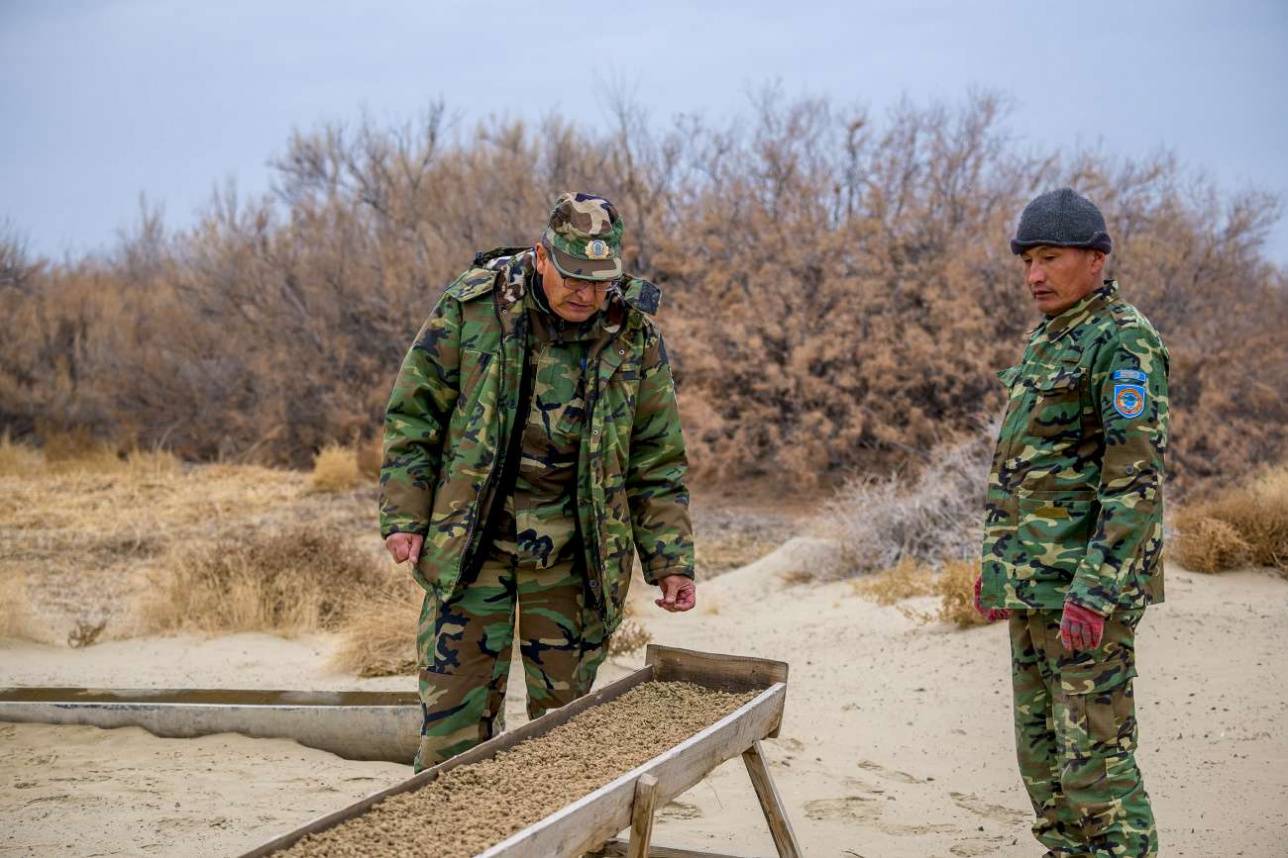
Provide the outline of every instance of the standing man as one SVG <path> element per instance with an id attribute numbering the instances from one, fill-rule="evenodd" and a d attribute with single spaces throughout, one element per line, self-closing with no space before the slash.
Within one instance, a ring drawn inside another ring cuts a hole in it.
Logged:
<path id="1" fill-rule="evenodd" d="M 387 408 L 380 499 L 381 533 L 395 562 L 412 561 L 415 579 L 426 590 L 417 636 L 423 721 L 416 771 L 455 755 L 503 730 L 504 698 L 516 613 L 531 718 L 589 692 L 610 636 L 620 623 L 637 550 L 645 580 L 661 589 L 657 604 L 670 611 L 687 611 L 695 605 L 693 541 L 685 482 L 686 460 L 672 375 L 662 337 L 652 319 L 661 295 L 653 284 L 623 274 L 620 253 L 623 224 L 613 204 L 599 196 L 565 193 L 558 198 L 540 240 L 532 248 L 501 248 L 477 255 L 472 266 L 446 288 L 403 361 Z"/>
<path id="2" fill-rule="evenodd" d="M 1065 188 L 1038 196 L 1023 211 L 1011 249 L 1022 258 L 1027 289 L 1044 318 L 1031 335 L 1020 364 L 999 373 L 1010 395 L 988 483 L 981 576 L 976 582 L 976 607 L 988 620 L 1009 618 L 1013 673 L 1015 731 L 1020 771 L 1038 818 L 1032 829 L 1050 857 L 1155 856 L 1158 848 L 1152 809 L 1133 755 L 1138 742 L 1133 693 L 1135 631 L 1147 606 L 1163 600 L 1163 484 L 1168 425 L 1168 354 L 1150 321 L 1120 296 L 1117 282 L 1101 280 L 1111 243 L 1101 211 L 1087 199 Z"/>

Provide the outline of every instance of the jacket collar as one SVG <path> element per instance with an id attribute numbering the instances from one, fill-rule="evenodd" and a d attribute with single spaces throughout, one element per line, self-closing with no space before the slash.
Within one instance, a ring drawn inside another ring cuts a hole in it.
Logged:
<path id="1" fill-rule="evenodd" d="M 1061 313 L 1048 319 L 1044 324 L 1043 331 L 1048 341 L 1054 342 L 1060 339 L 1063 335 L 1076 328 L 1097 313 L 1117 295 L 1118 285 L 1115 280 L 1106 280 L 1101 287 L 1097 288 L 1074 305 Z"/>

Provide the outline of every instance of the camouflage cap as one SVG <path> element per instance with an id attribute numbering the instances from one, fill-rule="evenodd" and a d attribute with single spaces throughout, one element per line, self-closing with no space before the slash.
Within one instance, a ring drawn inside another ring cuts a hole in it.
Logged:
<path id="1" fill-rule="evenodd" d="M 565 192 L 556 201 L 541 240 L 555 266 L 564 276 L 584 280 L 599 281 L 617 279 L 622 273 L 620 254 L 623 223 L 612 203 L 605 198 L 590 194 Z"/>

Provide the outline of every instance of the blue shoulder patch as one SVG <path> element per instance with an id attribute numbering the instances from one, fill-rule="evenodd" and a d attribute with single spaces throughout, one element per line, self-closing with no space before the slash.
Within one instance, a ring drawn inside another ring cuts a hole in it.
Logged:
<path id="1" fill-rule="evenodd" d="M 1113 405 L 1116 411 L 1124 418 L 1131 419 L 1138 417 L 1143 413 L 1146 405 L 1147 395 L 1145 386 L 1135 384 L 1115 384 L 1113 398 Z"/>
<path id="2" fill-rule="evenodd" d="M 1114 371 L 1111 376 L 1113 381 L 1120 381 L 1125 380 L 1130 382 L 1143 383 L 1147 382 L 1147 375 L 1143 371 L 1130 369 L 1120 369 Z"/>

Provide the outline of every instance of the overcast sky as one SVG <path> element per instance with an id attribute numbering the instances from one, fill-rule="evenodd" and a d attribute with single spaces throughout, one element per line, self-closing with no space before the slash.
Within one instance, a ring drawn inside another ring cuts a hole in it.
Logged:
<path id="1" fill-rule="evenodd" d="M 1009 128 L 1023 142 L 1038 148 L 1092 146 L 1113 154 L 1142 158 L 1165 147 L 1230 190 L 1255 187 L 1288 197 L 1288 0 L 1212 2 L 832 2 L 643 2 L 612 4 L 470 0 L 342 3 L 317 0 L 187 2 L 152 0 L 0 0 L 0 220 L 7 217 L 39 254 L 59 256 L 107 248 L 136 215 L 140 192 L 163 207 L 171 227 L 188 226 L 215 186 L 231 178 L 247 194 L 269 188 L 268 159 L 282 152 L 291 130 L 368 113 L 382 124 L 411 120 L 436 97 L 467 121 L 492 114 L 538 117 L 553 111 L 594 128 L 606 124 L 605 83 L 624 80 L 657 122 L 683 112 L 726 116 L 746 108 L 748 91 L 778 79 L 787 95 L 827 96 L 881 113 L 902 96 L 960 102 L 973 85 L 1013 97 Z M 1287 219 L 1270 238 L 1270 257 L 1288 265 Z"/>

